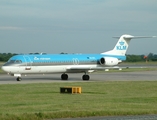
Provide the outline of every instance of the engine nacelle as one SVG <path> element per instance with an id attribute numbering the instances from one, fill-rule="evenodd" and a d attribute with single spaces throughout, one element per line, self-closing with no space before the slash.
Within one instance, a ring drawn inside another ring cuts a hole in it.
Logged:
<path id="1" fill-rule="evenodd" d="M 119 62 L 120 61 L 116 58 L 112 57 L 102 57 L 99 61 L 100 65 L 113 66 L 118 64 Z"/>

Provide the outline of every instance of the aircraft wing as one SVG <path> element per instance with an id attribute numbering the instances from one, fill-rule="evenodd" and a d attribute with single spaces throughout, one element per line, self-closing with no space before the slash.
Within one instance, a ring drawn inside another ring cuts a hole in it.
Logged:
<path id="1" fill-rule="evenodd" d="M 73 67 L 68 67 L 65 69 L 69 72 L 91 72 L 100 70 L 113 69 L 118 69 L 116 70 L 122 69 L 135 68 L 147 68 L 145 67 L 140 66 L 142 67 L 139 66 L 125 66 L 119 67 L 121 66 L 106 67 L 87 67 L 89 66 L 85 67 L 78 67 L 80 66 L 76 67 L 77 66 Z"/>
<path id="2" fill-rule="evenodd" d="M 67 67 L 66 69 L 69 73 L 69 71 L 74 72 L 76 71 L 79 72 L 77 71 L 82 72 L 90 72 L 91 71 L 92 72 L 96 70 L 100 70 L 111 69 L 119 69 L 119 67 L 118 66 L 110 67 L 90 67 L 86 66 L 88 67 Z"/>

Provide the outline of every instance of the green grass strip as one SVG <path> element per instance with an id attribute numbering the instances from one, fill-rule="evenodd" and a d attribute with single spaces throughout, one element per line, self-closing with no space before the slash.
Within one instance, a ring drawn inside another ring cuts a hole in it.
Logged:
<path id="1" fill-rule="evenodd" d="M 121 81 L 106 81 L 104 82 L 75 82 L 71 83 L 67 82 L 51 83 L 27 84 L 16 84 L 0 85 L 0 119 L 7 120 L 36 120 L 56 118 L 77 117 L 100 116 L 126 115 L 130 115 L 153 114 L 157 114 L 157 93 L 156 95 L 157 87 L 157 81 L 125 81 L 127 82 Z M 83 89 L 81 94 L 60 94 L 60 88 L 65 86 L 79 86 Z"/>

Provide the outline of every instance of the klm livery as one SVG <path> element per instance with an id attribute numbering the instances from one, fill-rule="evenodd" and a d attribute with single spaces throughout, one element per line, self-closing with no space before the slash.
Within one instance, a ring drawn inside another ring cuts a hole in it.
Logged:
<path id="1" fill-rule="evenodd" d="M 21 74 L 39 73 L 43 74 L 60 73 L 62 74 L 61 77 L 62 80 L 67 80 L 68 78 L 68 74 L 66 73 L 85 73 L 82 77 L 83 80 L 89 80 L 90 78 L 89 74 L 87 73 L 92 72 L 95 70 L 100 70 L 108 68 L 106 67 L 111 67 L 117 65 L 124 60 L 126 60 L 126 58 L 125 54 L 128 48 L 130 40 L 136 38 L 151 38 L 149 37 L 141 37 L 139 36 L 137 37 L 129 35 L 122 35 L 119 39 L 116 45 L 113 50 L 112 50 L 98 54 L 35 54 L 19 55 L 13 56 L 13 57 L 9 59 L 9 61 L 2 66 L 2 70 L 8 73 L 13 76 L 17 77 L 17 81 L 18 81 L 22 80 L 21 76 L 23 75 Z"/>

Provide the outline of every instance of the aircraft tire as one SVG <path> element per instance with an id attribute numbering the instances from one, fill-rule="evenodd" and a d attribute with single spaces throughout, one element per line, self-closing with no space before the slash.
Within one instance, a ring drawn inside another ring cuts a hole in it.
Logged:
<path id="1" fill-rule="evenodd" d="M 82 78 L 84 80 L 89 80 L 90 78 L 90 76 L 88 75 L 83 75 Z"/>
<path id="2" fill-rule="evenodd" d="M 16 77 L 18 78 L 15 80 L 20 81 L 23 79 L 21 77 Z"/>
<path id="3" fill-rule="evenodd" d="M 68 75 L 66 74 L 62 74 L 61 77 L 62 80 L 68 80 Z"/>

